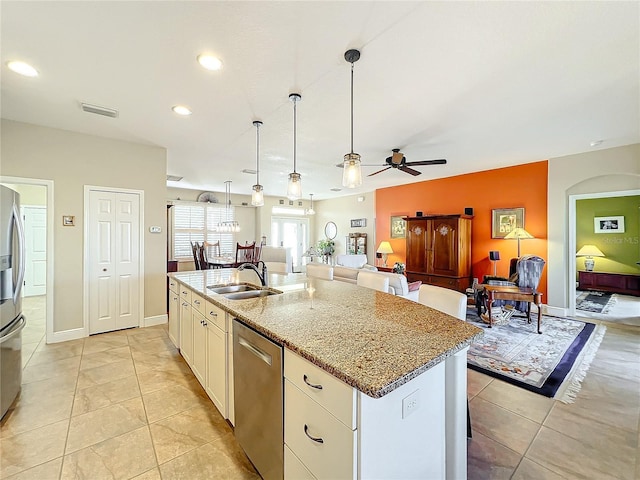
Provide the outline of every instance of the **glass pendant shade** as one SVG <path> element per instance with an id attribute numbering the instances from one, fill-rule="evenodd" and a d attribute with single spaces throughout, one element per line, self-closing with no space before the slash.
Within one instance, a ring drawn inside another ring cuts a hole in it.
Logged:
<path id="1" fill-rule="evenodd" d="M 264 201 L 263 186 L 258 184 L 254 185 L 253 186 L 252 197 L 251 204 L 254 206 L 262 206 L 264 205 Z"/>
<path id="2" fill-rule="evenodd" d="M 360 155 L 356 153 L 349 153 L 344 156 L 343 173 L 343 179 L 342 183 L 344 187 L 353 188 L 360 186 L 362 183 L 362 176 Z"/>
<path id="3" fill-rule="evenodd" d="M 301 198 L 302 194 L 301 179 L 301 174 L 294 172 L 289 174 L 288 186 L 287 191 L 287 196 L 289 200 L 296 200 Z"/>
<path id="4" fill-rule="evenodd" d="M 310 200 L 311 198 L 310 206 L 307 210 L 306 208 L 304 213 L 307 215 L 315 215 L 316 212 L 315 211 L 313 205 L 313 194 L 310 194 Z"/>

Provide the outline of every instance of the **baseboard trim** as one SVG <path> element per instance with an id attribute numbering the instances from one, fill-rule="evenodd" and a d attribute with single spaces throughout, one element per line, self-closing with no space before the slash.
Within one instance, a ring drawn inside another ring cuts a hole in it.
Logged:
<path id="1" fill-rule="evenodd" d="M 168 315 L 166 314 L 161 314 L 163 315 L 159 315 L 150 317 L 145 317 L 143 323 L 142 327 L 147 327 L 164 324 L 168 323 Z"/>
<path id="2" fill-rule="evenodd" d="M 567 317 L 568 315 L 568 309 L 560 307 L 555 307 L 547 305 L 543 305 L 543 313 L 550 316 L 563 317 Z"/>
<path id="3" fill-rule="evenodd" d="M 87 336 L 84 328 L 83 327 L 57 332 L 53 332 L 51 340 L 46 343 L 57 343 L 84 338 Z"/>

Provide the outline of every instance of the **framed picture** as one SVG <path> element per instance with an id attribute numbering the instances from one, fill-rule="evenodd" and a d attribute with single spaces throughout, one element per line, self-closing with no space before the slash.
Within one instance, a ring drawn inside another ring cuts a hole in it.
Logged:
<path id="1" fill-rule="evenodd" d="M 525 208 L 507 208 L 505 209 L 492 209 L 492 238 L 497 239 L 502 239 L 516 228 L 524 228 L 524 216 Z"/>
<path id="2" fill-rule="evenodd" d="M 595 233 L 624 233 L 625 231 L 624 216 L 609 216 L 607 217 L 594 217 L 594 229 Z"/>
<path id="3" fill-rule="evenodd" d="M 366 227 L 366 218 L 361 218 L 359 219 L 351 219 L 350 222 L 351 228 L 362 227 Z"/>
<path id="4" fill-rule="evenodd" d="M 390 238 L 406 238 L 406 222 L 403 216 L 390 216 Z"/>
<path id="5" fill-rule="evenodd" d="M 75 216 L 68 215 L 64 215 L 62 221 L 63 226 L 74 226 L 75 224 Z"/>

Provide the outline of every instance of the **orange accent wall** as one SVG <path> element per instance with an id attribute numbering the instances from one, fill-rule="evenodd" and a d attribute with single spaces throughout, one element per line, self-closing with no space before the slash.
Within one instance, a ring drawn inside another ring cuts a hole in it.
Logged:
<path id="1" fill-rule="evenodd" d="M 472 276 L 482 281 L 483 275 L 493 275 L 493 268 L 488 256 L 490 250 L 499 250 L 501 258 L 497 265 L 497 275 L 507 277 L 510 259 L 517 256 L 517 240 L 491 239 L 491 209 L 525 207 L 524 228 L 536 238 L 521 241 L 521 254 L 535 254 L 547 260 L 547 191 L 548 161 L 542 161 L 517 166 L 485 171 L 376 190 L 376 242 L 389 240 L 394 253 L 389 255 L 387 264 L 392 265 L 397 261 L 406 262 L 406 239 L 390 239 L 390 217 L 398 215 L 415 216 L 417 211 L 422 211 L 424 215 L 464 213 L 464 207 L 471 207 L 475 210 L 472 225 Z M 547 290 L 547 266 L 545 266 L 539 287 L 545 301 Z"/>

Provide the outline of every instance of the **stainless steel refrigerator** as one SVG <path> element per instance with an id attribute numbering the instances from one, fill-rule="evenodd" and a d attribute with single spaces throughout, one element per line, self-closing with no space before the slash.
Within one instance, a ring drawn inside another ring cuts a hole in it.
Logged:
<path id="1" fill-rule="evenodd" d="M 22 288 L 24 280 L 25 266 L 25 252 L 24 231 L 20 213 L 19 194 L 10 188 L 0 185 L 0 343 L 0 405 L 1 413 L 0 418 L 4 416 L 20 391 L 22 376 L 22 361 L 21 357 L 22 339 L 22 330 L 27 322 L 22 312 Z"/>

